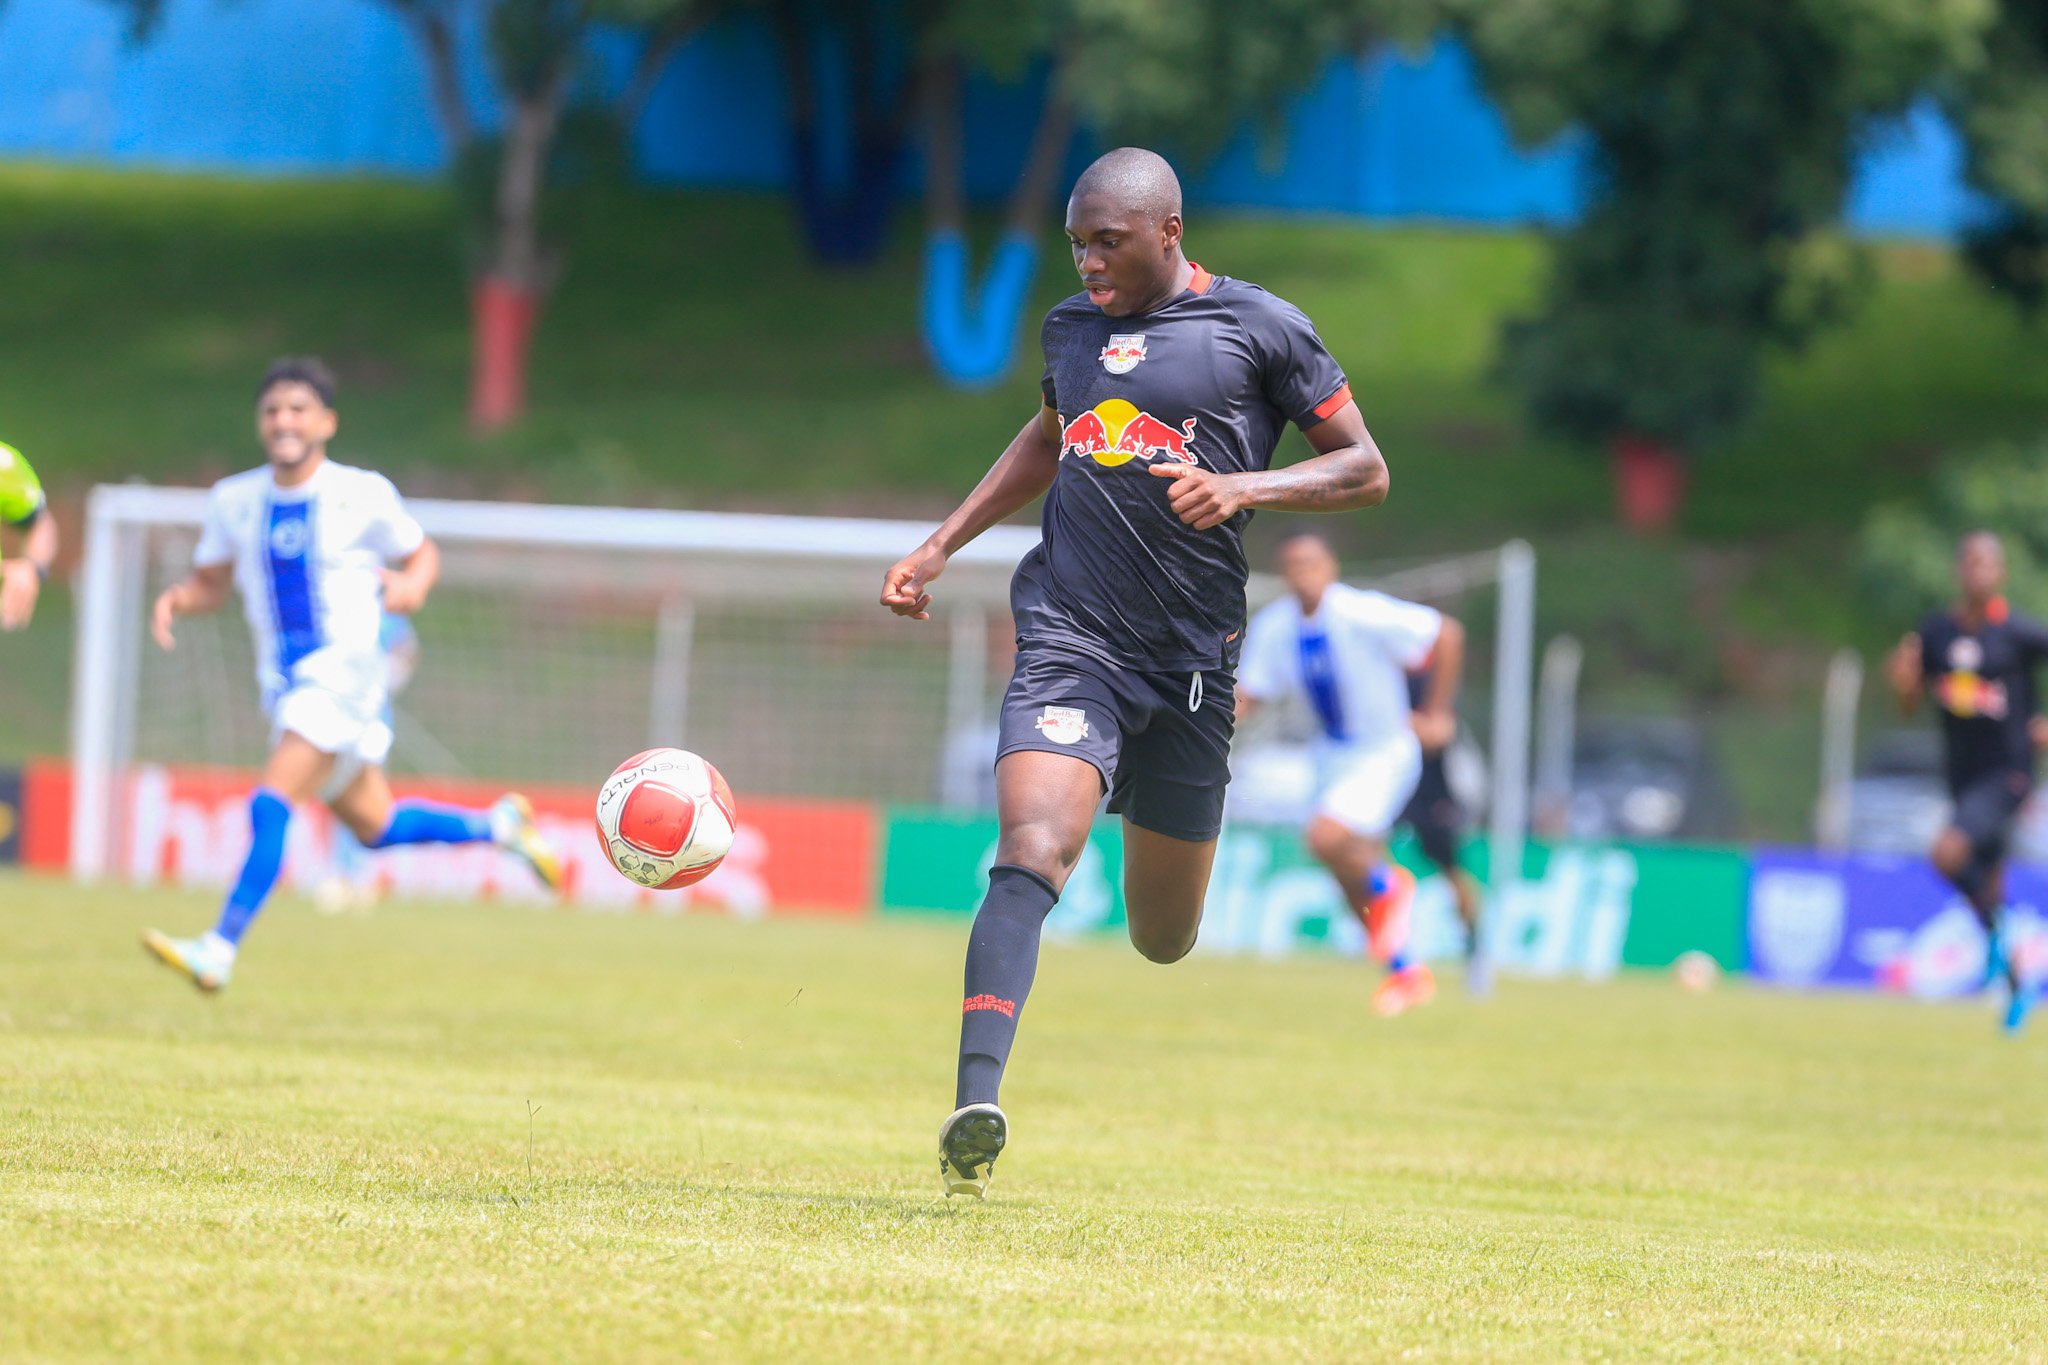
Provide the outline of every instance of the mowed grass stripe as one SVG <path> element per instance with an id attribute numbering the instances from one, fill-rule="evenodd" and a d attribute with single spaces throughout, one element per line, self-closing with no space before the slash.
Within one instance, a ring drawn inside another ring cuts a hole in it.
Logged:
<path id="1" fill-rule="evenodd" d="M 599 917 L 418 903 L 331 920 L 286 897 L 260 923 L 229 993 L 202 1000 L 134 947 L 145 922 L 187 932 L 211 914 L 210 895 L 94 889 L 10 875 L 0 890 L 0 1358 L 37 1360 L 922 1360 L 1315 1361 L 1342 1359 L 2048 1359 L 2048 1034 L 2008 1044 L 1983 1008 L 1728 989 L 1694 999 L 1651 977 L 1600 985 L 1512 983 L 1482 1006 L 1449 989 L 1431 1010 L 1389 1024 L 1369 1014 L 1370 974 L 1353 963 L 1197 959 L 1161 970 L 1116 944 L 1049 946 L 1005 1096 L 1016 1126 L 988 1205 L 935 1201 L 930 1141 L 948 1105 L 962 926 Z"/>

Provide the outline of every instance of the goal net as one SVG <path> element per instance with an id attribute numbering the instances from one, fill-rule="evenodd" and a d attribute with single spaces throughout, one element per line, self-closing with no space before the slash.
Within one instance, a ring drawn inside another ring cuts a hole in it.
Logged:
<path id="1" fill-rule="evenodd" d="M 603 866 L 588 824 L 596 786 L 617 763 L 641 749 L 666 744 L 702 752 L 729 777 L 753 832 L 701 894 L 741 911 L 788 903 L 856 912 L 872 899 L 872 871 L 846 871 L 852 850 L 872 864 L 878 810 L 895 805 L 977 811 L 990 804 L 994 719 L 1015 646 L 1006 600 L 1011 569 L 1037 539 L 1035 527 L 997 526 L 951 559 L 929 623 L 901 621 L 876 605 L 882 571 L 929 533 L 924 523 L 409 499 L 409 507 L 443 551 L 442 582 L 410 628 L 395 627 L 392 774 L 398 789 L 481 800 L 506 787 L 528 790 L 570 857 L 574 899 L 626 903 L 647 898 Z M 199 490 L 110 485 L 90 497 L 74 675 L 71 861 L 76 876 L 226 882 L 247 840 L 242 795 L 270 744 L 239 604 L 178 623 L 178 649 L 165 653 L 147 640 L 147 611 L 157 592 L 188 571 L 206 496 Z M 1531 559 L 1515 544 L 1499 551 L 1363 574 L 1391 591 L 1456 608 L 1476 591 L 1506 583 L 1467 712 L 1488 718 L 1493 823 L 1519 833 L 1525 776 Z M 386 882 L 407 889 L 538 894 L 483 849 L 460 856 L 378 854 Z M 316 812 L 293 826 L 299 881 L 329 875 L 347 840 Z M 1246 757 L 1293 739 L 1285 716 L 1246 735 Z M 1252 594 L 1263 601 L 1278 585 L 1259 577 Z"/>

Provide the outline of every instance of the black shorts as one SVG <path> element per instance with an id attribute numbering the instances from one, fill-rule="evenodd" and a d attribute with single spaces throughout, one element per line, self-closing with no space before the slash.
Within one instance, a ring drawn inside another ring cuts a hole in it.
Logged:
<path id="1" fill-rule="evenodd" d="M 1219 834 L 1229 770 L 1229 746 L 1234 727 L 1234 677 L 1230 671 L 1146 672 L 1128 669 L 1061 646 L 1039 644 L 1021 648 L 1003 704 L 997 757 L 1024 750 L 1073 755 L 1096 766 L 1109 793 L 1108 809 L 1144 829 L 1185 841 L 1206 842 Z"/>
<path id="2" fill-rule="evenodd" d="M 1985 864 L 1997 863 L 2005 858 L 2019 810 L 2029 793 L 2031 784 L 2028 775 L 2015 771 L 1997 771 L 1974 779 L 1955 793 L 1951 825 L 1968 836 L 1974 859 Z"/>
<path id="3" fill-rule="evenodd" d="M 1425 754 L 1416 788 L 1398 822 L 1410 826 L 1426 856 L 1439 867 L 1448 869 L 1458 865 L 1459 839 L 1462 829 L 1462 811 L 1450 790 L 1442 751 L 1434 754 Z"/>

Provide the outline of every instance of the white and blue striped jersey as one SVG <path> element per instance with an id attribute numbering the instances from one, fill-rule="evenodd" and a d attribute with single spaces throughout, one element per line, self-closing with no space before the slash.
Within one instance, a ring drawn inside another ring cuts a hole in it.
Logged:
<path id="1" fill-rule="evenodd" d="M 1326 742 L 1366 748 L 1411 732 L 1408 675 L 1425 667 L 1440 635 L 1443 617 L 1436 609 L 1339 583 L 1326 590 L 1313 613 L 1304 615 L 1298 599 L 1290 593 L 1260 610 L 1251 621 L 1241 658 L 1238 682 L 1240 691 L 1259 701 L 1275 701 L 1292 694 L 1306 701 Z"/>
<path id="2" fill-rule="evenodd" d="M 383 620 L 380 572 L 388 562 L 409 557 L 426 539 L 391 482 L 382 475 L 329 461 L 297 488 L 279 488 L 267 466 L 225 478 L 211 489 L 194 561 L 199 567 L 231 563 L 255 644 L 258 678 L 267 708 L 293 687 L 311 685 L 381 707 L 389 668 L 380 636 Z"/>

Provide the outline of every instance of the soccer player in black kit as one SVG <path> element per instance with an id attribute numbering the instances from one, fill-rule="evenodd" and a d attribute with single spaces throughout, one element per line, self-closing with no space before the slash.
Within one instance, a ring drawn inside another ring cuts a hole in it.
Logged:
<path id="1" fill-rule="evenodd" d="M 2038 987 L 2002 949 L 2000 934 L 2006 859 L 2015 819 L 2032 786 L 2035 750 L 2048 742 L 2048 722 L 2038 715 L 2034 671 L 2048 656 L 2048 625 L 2013 612 L 2001 594 L 2007 572 L 2002 543 L 1989 531 L 1973 531 L 1961 540 L 1955 565 L 1960 597 L 1953 606 L 1927 616 L 1917 632 L 1906 634 L 1888 659 L 1888 674 L 1903 711 L 1910 715 L 1930 694 L 1941 715 L 1946 751 L 1946 777 L 1955 808 L 1950 825 L 1936 838 L 1931 857 L 1939 871 L 1970 903 L 1988 931 L 1986 986 L 2003 970 L 2012 994 L 2005 1028 L 2017 1032 L 2037 997 Z"/>
<path id="2" fill-rule="evenodd" d="M 1172 168 L 1153 152 L 1124 147 L 1097 159 L 1074 186 L 1065 224 L 1084 290 L 1053 308 L 1043 323 L 1043 403 L 961 507 L 886 576 L 881 602 L 897 614 L 923 620 L 949 553 L 1043 493 L 1042 543 L 1021 562 L 1011 586 L 1019 654 L 1003 706 L 996 769 L 1000 843 L 967 951 L 956 1104 L 939 1137 L 945 1192 L 983 1195 L 1009 1123 L 995 1100 L 1035 969 L 1042 925 L 1081 854 L 1103 793 L 1125 822 L 1124 888 L 1130 938 L 1146 959 L 1171 964 L 1193 947 L 1221 820 L 1248 567 L 1240 536 L 1254 508 L 1337 513 L 1381 504 L 1389 478 L 1339 367 L 1300 311 L 1252 284 L 1213 275 L 1182 255 L 1181 189 Z M 1288 422 L 1298 425 L 1317 454 L 1280 471 L 1268 466 Z"/>

